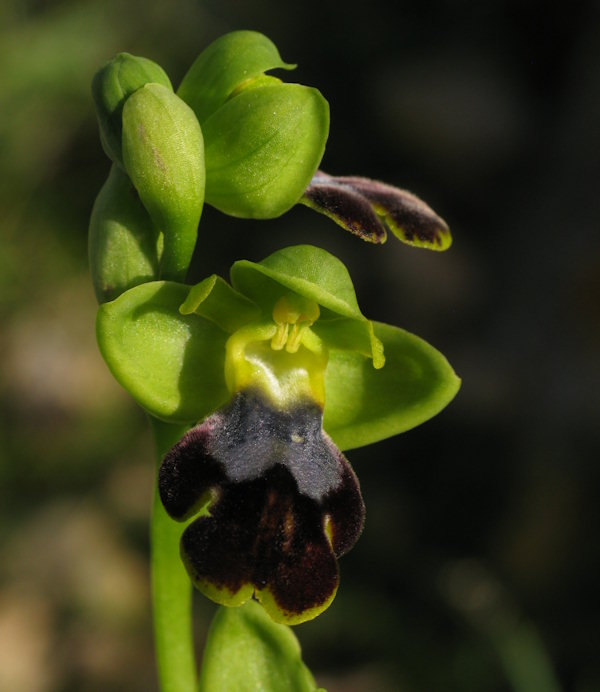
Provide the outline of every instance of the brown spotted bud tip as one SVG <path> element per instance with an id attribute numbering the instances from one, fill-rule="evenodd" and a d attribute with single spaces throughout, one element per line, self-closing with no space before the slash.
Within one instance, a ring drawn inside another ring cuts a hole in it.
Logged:
<path id="1" fill-rule="evenodd" d="M 435 250 L 446 250 L 451 244 L 452 240 L 447 224 L 423 201 L 411 193 L 381 182 L 362 177 L 332 176 L 318 170 L 300 201 L 314 210 L 327 216 L 347 230 L 369 242 L 382 243 L 386 241 L 388 231 L 407 244 Z"/>
<path id="2" fill-rule="evenodd" d="M 159 475 L 160 496 L 168 513 L 179 521 L 204 510 L 184 531 L 181 546 L 182 556 L 193 582 L 209 598 L 226 605 L 239 605 L 251 597 L 258 598 L 274 621 L 295 624 L 313 618 L 329 606 L 335 595 L 339 578 L 336 559 L 353 547 L 363 528 L 364 508 L 357 479 L 347 460 L 322 429 L 322 410 L 311 401 L 300 402 L 288 410 L 275 409 L 260 393 L 247 390 L 236 394 L 231 402 L 191 430 L 165 456 Z"/>

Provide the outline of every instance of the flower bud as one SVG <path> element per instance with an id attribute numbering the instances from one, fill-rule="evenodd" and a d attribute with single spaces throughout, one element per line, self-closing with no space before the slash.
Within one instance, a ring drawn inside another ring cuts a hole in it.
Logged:
<path id="1" fill-rule="evenodd" d="M 163 234 L 163 251 L 161 261 L 161 277 L 174 280 L 184 280 L 194 249 L 204 198 L 205 173 L 203 136 L 197 119 L 192 110 L 183 101 L 167 88 L 158 84 L 147 84 L 129 97 L 123 109 L 123 163 L 155 225 Z"/>
<path id="2" fill-rule="evenodd" d="M 291 69 L 295 66 L 283 63 L 275 46 L 264 36 L 255 32 L 242 31 L 226 35 L 209 46 L 198 58 L 184 79 L 177 93 L 193 108 L 202 126 L 205 144 L 207 184 L 206 201 L 224 213 L 245 218 L 271 218 L 281 215 L 299 201 L 317 168 L 323 154 L 329 130 L 329 107 L 322 95 L 315 89 L 296 84 L 285 84 L 263 72 L 276 68 Z"/>
<path id="3" fill-rule="evenodd" d="M 146 210 L 142 204 L 135 189 L 123 171 L 113 164 L 108 178 L 97 197 L 91 215 L 89 231 L 89 261 L 94 289 L 99 303 L 113 300 L 128 289 L 158 277 L 157 233 Z"/>
<path id="4" fill-rule="evenodd" d="M 99 124 L 101 141 L 105 152 L 113 162 L 122 164 L 122 113 L 125 102 L 129 96 L 147 83 L 158 83 L 172 91 L 171 83 L 167 75 L 159 65 L 148 59 L 131 55 L 127 53 L 120 53 L 102 67 L 95 75 L 92 82 L 92 93 L 96 108 Z"/>

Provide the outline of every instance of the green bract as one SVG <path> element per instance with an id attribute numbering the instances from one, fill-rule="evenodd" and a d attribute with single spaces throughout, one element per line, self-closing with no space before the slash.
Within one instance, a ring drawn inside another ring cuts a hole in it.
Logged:
<path id="1" fill-rule="evenodd" d="M 127 175 L 114 163 L 107 180 L 98 195 L 92 211 L 89 230 L 89 254 L 90 270 L 95 292 L 99 303 L 114 299 L 129 288 L 157 278 L 159 273 L 157 242 L 158 234 Z"/>
<path id="2" fill-rule="evenodd" d="M 235 609 L 221 608 L 213 620 L 205 648 L 199 684 L 199 692 L 214 692 L 218 690 L 234 690 L 238 692 L 255 692 L 259 690 L 266 692 L 316 692 L 316 685 L 313 677 L 302 661 L 298 640 L 289 628 L 271 621 L 262 608 L 256 602 L 250 601 L 243 606 Z"/>
<path id="3" fill-rule="evenodd" d="M 302 333 L 309 353 L 317 340 L 322 343 L 328 356 L 324 373 L 324 427 L 341 449 L 355 448 L 403 432 L 429 419 L 446 406 L 458 390 L 459 380 L 442 354 L 419 338 L 393 326 L 369 322 L 360 312 L 349 275 L 341 262 L 323 250 L 310 246 L 297 246 L 277 252 L 259 263 L 239 261 L 231 269 L 232 287 L 214 277 L 199 289 L 169 282 L 156 282 L 135 287 L 99 309 L 97 325 L 100 350 L 117 380 L 152 414 L 169 422 L 195 422 L 223 404 L 232 393 L 225 374 L 226 344 L 229 339 L 275 339 L 277 328 L 272 315 L 277 300 L 285 296 L 291 305 L 294 295 L 317 304 L 321 315 Z"/>
<path id="4" fill-rule="evenodd" d="M 167 75 L 159 65 L 148 59 L 131 55 L 127 53 L 120 53 L 107 63 L 95 75 L 92 82 L 92 92 L 99 122 L 101 142 L 106 153 L 114 162 L 122 165 L 122 125 L 121 121 L 123 107 L 128 97 L 147 83 L 158 83 L 172 91 L 171 83 Z"/>
<path id="5" fill-rule="evenodd" d="M 161 277 L 183 281 L 192 256 L 204 199 L 205 170 L 203 136 L 195 114 L 183 101 L 164 86 L 157 84 L 147 84 L 128 98 L 123 109 L 123 163 L 155 225 L 163 234 L 163 251 L 161 261 Z"/>
<path id="6" fill-rule="evenodd" d="M 297 84 L 285 84 L 276 78 L 264 76 L 264 71 L 276 68 L 293 69 L 282 61 L 274 45 L 264 36 L 256 32 L 242 31 L 226 35 L 213 43 L 200 55 L 184 79 L 177 94 L 192 107 L 201 124 L 205 140 L 207 181 L 205 201 L 229 215 L 254 218 L 271 218 L 281 215 L 300 200 L 322 158 L 329 128 L 329 110 L 327 102 L 317 90 Z"/>

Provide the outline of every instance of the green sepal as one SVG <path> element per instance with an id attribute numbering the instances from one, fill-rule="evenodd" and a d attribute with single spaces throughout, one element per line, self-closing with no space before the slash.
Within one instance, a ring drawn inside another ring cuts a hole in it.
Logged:
<path id="1" fill-rule="evenodd" d="M 218 690 L 235 690 L 239 692 L 254 692 L 258 690 L 265 692 L 316 692 L 317 688 L 313 676 L 302 660 L 300 646 L 290 627 L 274 623 L 260 605 L 252 600 L 236 608 L 220 607 L 213 620 L 205 647 L 199 683 L 199 692 L 214 692 Z"/>
<path id="2" fill-rule="evenodd" d="M 296 84 L 286 84 L 270 80 L 241 90 L 227 101 L 202 124 L 205 140 L 206 172 L 206 201 L 224 213 L 242 218 L 274 218 L 287 211 L 299 201 L 322 159 L 329 130 L 329 107 L 322 95 L 315 89 Z"/>
<path id="3" fill-rule="evenodd" d="M 371 367 L 370 361 L 356 351 L 331 349 L 325 377 L 326 401 L 324 411 L 324 428 L 342 450 L 364 446 L 398 434 L 417 426 L 439 413 L 455 396 L 460 386 L 460 381 L 444 356 L 422 339 L 399 328 L 374 321 L 374 332 L 384 345 L 386 365 L 380 371 Z"/>
<path id="4" fill-rule="evenodd" d="M 173 91 L 169 77 L 159 65 L 151 60 L 126 53 L 119 53 L 102 67 L 94 76 L 92 82 L 92 94 L 96 109 L 99 125 L 101 142 L 106 154 L 114 162 L 122 166 L 122 111 L 127 98 L 147 83 L 157 83 Z"/>
<path id="5" fill-rule="evenodd" d="M 123 109 L 123 163 L 155 225 L 163 234 L 163 251 L 161 261 L 161 279 L 184 280 L 195 246 L 198 225 L 203 207 L 205 179 L 203 135 L 198 122 L 190 107 L 167 88 L 158 84 L 147 84 L 128 98 Z"/>
<path id="6" fill-rule="evenodd" d="M 320 317 L 312 327 L 313 331 L 322 338 L 328 347 L 356 350 L 372 358 L 375 368 L 381 368 L 385 361 L 382 344 L 374 334 L 371 322 L 363 316 L 358 305 L 352 281 L 346 268 L 341 261 L 323 249 L 308 245 L 300 245 L 281 249 L 258 263 L 242 260 L 234 262 L 230 273 L 232 284 L 235 288 L 261 306 L 266 313 L 270 312 L 274 304 L 281 296 L 284 287 L 319 304 L 321 311 Z"/>
<path id="7" fill-rule="evenodd" d="M 92 210 L 89 229 L 89 255 L 90 271 L 95 293 L 99 303 L 112 300 L 131 287 L 156 279 L 159 271 L 157 245 L 157 233 L 150 218 L 129 178 L 117 165 L 113 164 L 107 180 L 99 192 Z"/>
<path id="8" fill-rule="evenodd" d="M 183 315 L 178 311 L 189 291 L 189 286 L 172 282 L 158 281 L 143 284 L 128 290 L 115 300 L 99 307 L 97 319 L 97 340 L 103 357 L 116 380 L 152 415 L 169 422 L 193 422 L 209 414 L 229 399 L 224 379 L 224 365 L 226 334 L 217 325 L 196 315 Z"/>
<path id="9" fill-rule="evenodd" d="M 230 272 L 231 281 L 234 288 L 248 297 L 269 313 L 275 303 L 282 295 L 282 286 L 319 304 L 322 308 L 320 320 L 342 317 L 364 320 L 357 302 L 353 284 L 347 269 L 341 261 L 323 249 L 309 245 L 296 245 L 279 250 L 257 263 L 246 260 L 236 261 L 232 266 Z"/>
<path id="10" fill-rule="evenodd" d="M 277 68 L 291 70 L 296 66 L 283 62 L 276 47 L 266 36 L 254 31 L 237 31 L 226 34 L 209 45 L 198 57 L 187 72 L 176 93 L 194 110 L 201 124 L 226 102 L 232 93 L 242 85 L 247 82 L 261 76 L 265 71 Z"/>
<path id="11" fill-rule="evenodd" d="M 211 275 L 191 288 L 186 299 L 179 309 L 181 314 L 186 315 L 194 313 L 213 322 L 226 332 L 231 333 L 248 323 L 256 320 L 260 317 L 261 311 L 254 303 L 231 287 L 227 282 L 217 275 Z"/>

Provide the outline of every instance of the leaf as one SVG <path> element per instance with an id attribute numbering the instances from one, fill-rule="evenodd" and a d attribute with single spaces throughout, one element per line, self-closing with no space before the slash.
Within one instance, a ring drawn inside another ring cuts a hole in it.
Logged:
<path id="1" fill-rule="evenodd" d="M 156 227 L 163 232 L 164 244 L 161 262 L 161 278 L 184 280 L 195 245 L 198 225 L 203 207 L 205 178 L 203 136 L 198 122 L 192 110 L 172 92 L 159 84 L 147 84 L 128 98 L 123 109 L 123 159 L 125 167 Z"/>
<path id="2" fill-rule="evenodd" d="M 261 75 L 268 70 L 279 68 L 290 70 L 296 66 L 282 61 L 276 47 L 266 36 L 254 31 L 237 31 L 226 34 L 209 45 L 198 57 L 186 74 L 177 91 L 178 96 L 184 100 L 193 109 L 201 124 L 221 106 L 240 85 Z"/>
<path id="3" fill-rule="evenodd" d="M 361 353 L 345 350 L 331 350 L 325 377 L 326 398 L 324 412 L 324 428 L 343 451 L 373 443 L 411 429 L 436 415 L 453 399 L 459 389 L 460 381 L 443 355 L 423 340 L 399 328 L 375 322 L 373 331 L 383 344 L 386 358 L 385 367 L 376 371 Z"/>
<path id="4" fill-rule="evenodd" d="M 274 218 L 284 213 L 299 201 L 317 168 L 323 155 L 329 128 L 329 108 L 327 102 L 317 90 L 297 84 L 287 84 L 270 81 L 242 90 L 226 102 L 202 124 L 205 141 L 206 171 L 206 201 L 224 213 L 245 218 Z"/>
<path id="5" fill-rule="evenodd" d="M 320 321 L 342 316 L 360 320 L 365 320 L 359 308 L 351 278 L 346 268 L 341 261 L 323 249 L 309 245 L 299 245 L 285 248 L 272 254 L 260 262 L 256 263 L 246 260 L 237 261 L 232 266 L 230 274 L 233 287 L 262 307 L 269 314 L 274 304 L 285 292 L 285 288 L 318 303 L 322 308 Z"/>
<path id="6" fill-rule="evenodd" d="M 194 422 L 206 416 L 228 400 L 229 396 L 224 380 L 224 363 L 226 334 L 214 324 L 196 315 L 182 316 L 178 309 L 187 297 L 189 285 L 160 281 L 143 284 L 127 291 L 115 300 L 100 306 L 97 319 L 97 337 L 100 350 L 112 374 L 143 408 L 156 417 L 172 422 Z"/>
<path id="7" fill-rule="evenodd" d="M 199 692 L 213 692 L 231 690 L 242 692 L 315 692 L 316 685 L 313 677 L 301 658 L 301 650 L 297 639 L 289 627 L 272 622 L 261 606 L 257 602 L 250 601 L 238 608 L 220 607 L 209 630 L 200 676 Z"/>

